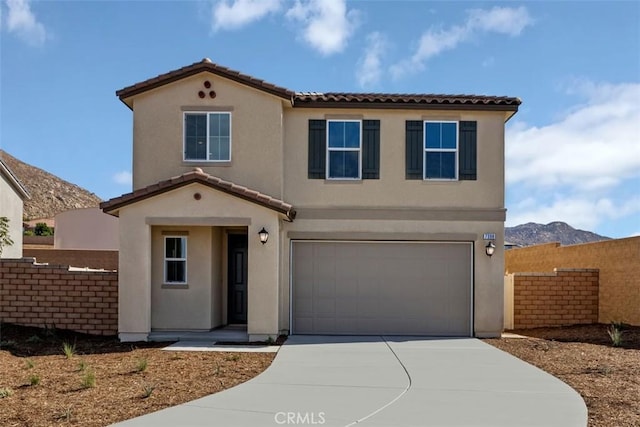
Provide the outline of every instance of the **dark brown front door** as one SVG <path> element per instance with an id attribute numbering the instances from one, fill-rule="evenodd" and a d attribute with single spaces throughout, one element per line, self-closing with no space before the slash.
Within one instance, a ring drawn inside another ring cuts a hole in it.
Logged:
<path id="1" fill-rule="evenodd" d="M 247 235 L 235 234 L 228 234 L 228 299 L 228 323 L 233 323 L 240 324 L 247 323 L 247 266 L 248 244 Z"/>

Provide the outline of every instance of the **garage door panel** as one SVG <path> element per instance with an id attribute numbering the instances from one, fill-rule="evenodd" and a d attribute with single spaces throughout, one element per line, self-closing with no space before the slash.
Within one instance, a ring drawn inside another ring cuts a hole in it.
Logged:
<path id="1" fill-rule="evenodd" d="M 292 333 L 356 334 L 471 335 L 471 244 L 410 242 L 293 242 L 292 305 Z"/>

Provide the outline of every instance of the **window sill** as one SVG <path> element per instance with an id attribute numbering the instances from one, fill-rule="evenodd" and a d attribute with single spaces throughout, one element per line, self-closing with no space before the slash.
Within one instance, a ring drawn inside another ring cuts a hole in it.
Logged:
<path id="1" fill-rule="evenodd" d="M 360 178 L 325 178 L 324 182 L 328 184 L 360 184 L 364 181 Z"/>
<path id="2" fill-rule="evenodd" d="M 228 167 L 232 166 L 232 161 L 218 161 L 188 160 L 183 160 L 182 165 L 188 167 Z"/>
<path id="3" fill-rule="evenodd" d="M 189 287 L 188 283 L 182 284 L 172 284 L 164 283 L 161 285 L 161 289 L 189 289 Z"/>

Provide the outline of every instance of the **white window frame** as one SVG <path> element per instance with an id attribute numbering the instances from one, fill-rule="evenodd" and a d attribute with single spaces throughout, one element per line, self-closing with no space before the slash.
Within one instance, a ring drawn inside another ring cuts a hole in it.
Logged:
<path id="1" fill-rule="evenodd" d="M 327 180 L 348 180 L 353 181 L 362 180 L 362 145 L 363 131 L 362 120 L 350 119 L 327 119 L 326 134 L 326 166 L 325 175 Z M 329 129 L 331 121 L 340 123 L 349 122 L 354 122 L 359 124 L 359 144 L 358 148 L 342 147 L 330 147 L 329 142 L 329 136 L 330 134 Z M 330 151 L 358 151 L 358 177 L 330 177 Z"/>
<path id="2" fill-rule="evenodd" d="M 228 111 L 183 111 L 183 161 L 188 162 L 197 162 L 220 163 L 227 163 L 231 161 L 232 157 L 232 113 Z M 206 115 L 206 147 L 207 159 L 190 159 L 186 158 L 187 151 L 186 142 L 186 115 Z M 209 159 L 210 147 L 209 135 L 210 125 L 210 114 L 225 115 L 229 115 L 229 158 L 217 160 L 215 159 Z"/>
<path id="3" fill-rule="evenodd" d="M 187 272 L 187 246 L 188 240 L 187 236 L 181 235 L 165 235 L 163 240 L 164 244 L 163 245 L 163 284 L 168 285 L 184 285 L 188 283 Z M 184 281 L 180 282 L 168 281 L 167 274 L 167 263 L 170 261 L 180 261 L 184 262 Z M 179 258 L 173 258 L 167 257 L 167 239 L 181 239 L 183 247 L 183 257 Z"/>
<path id="4" fill-rule="evenodd" d="M 423 147 L 423 180 L 428 181 L 442 181 L 446 182 L 457 181 L 459 180 L 459 121 L 451 120 L 425 120 L 423 124 L 423 137 L 422 141 Z M 440 124 L 447 123 L 454 123 L 456 126 L 455 138 L 456 144 L 456 149 L 450 149 L 440 148 L 436 149 L 430 148 L 426 148 L 426 143 L 427 123 L 436 123 Z M 427 168 L 426 153 L 429 152 L 455 152 L 455 174 L 454 178 L 427 178 Z"/>

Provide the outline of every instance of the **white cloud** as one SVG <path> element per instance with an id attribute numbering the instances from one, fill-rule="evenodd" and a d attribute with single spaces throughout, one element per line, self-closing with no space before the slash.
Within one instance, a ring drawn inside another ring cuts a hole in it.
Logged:
<path id="1" fill-rule="evenodd" d="M 514 36 L 519 35 L 527 26 L 532 25 L 533 21 L 525 7 L 521 6 L 517 8 L 503 7 L 497 7 L 487 10 L 475 9 L 469 10 L 467 19 L 463 25 L 456 25 L 447 29 L 437 28 L 430 28 L 421 36 L 417 49 L 411 57 L 391 66 L 390 70 L 394 78 L 400 78 L 412 72 L 423 70 L 427 61 L 443 52 L 455 49 L 459 44 L 472 39 L 479 34 L 489 32 Z"/>
<path id="2" fill-rule="evenodd" d="M 557 122 L 540 127 L 517 123 L 507 129 L 506 141 L 507 179 L 508 184 L 520 183 L 538 187 L 564 185 L 587 191 L 610 188 L 624 180 L 640 175 L 640 84 L 636 83 L 612 85 L 608 84 L 597 85 L 590 83 L 583 85 L 582 92 L 588 102 L 575 108 Z"/>
<path id="3" fill-rule="evenodd" d="M 304 26 L 302 37 L 307 43 L 324 55 L 329 55 L 340 52 L 346 47 L 349 38 L 357 25 L 357 12 L 353 10 L 347 10 L 346 0 L 296 0 L 294 4 L 286 13 L 287 18 L 293 21 L 301 22 Z"/>
<path id="4" fill-rule="evenodd" d="M 386 37 L 382 34 L 378 32 L 372 32 L 367 37 L 367 44 L 365 51 L 358 64 L 356 71 L 356 79 L 361 87 L 368 87 L 376 84 L 380 81 L 382 74 L 382 56 L 386 51 L 388 44 Z"/>
<path id="5" fill-rule="evenodd" d="M 524 5 L 517 8 L 501 7 L 495 7 L 489 10 L 474 9 L 468 12 L 469 16 L 466 25 L 470 32 L 475 30 L 505 34 L 512 36 L 518 36 L 525 28 L 533 23 L 532 19 Z"/>
<path id="6" fill-rule="evenodd" d="M 15 34 L 27 43 L 33 46 L 40 46 L 46 41 L 48 34 L 43 24 L 39 22 L 31 10 L 31 8 L 29 0 L 6 0 L 7 12 L 6 23 L 8 32 Z"/>
<path id="7" fill-rule="evenodd" d="M 513 226 L 530 222 L 546 224 L 555 221 L 563 221 L 578 229 L 593 230 L 601 223 L 606 220 L 614 221 L 628 216 L 640 214 L 640 197 L 617 201 L 610 198 L 590 198 L 586 196 L 565 197 L 558 195 L 551 201 L 536 201 L 534 206 L 523 210 L 519 206 L 513 210 L 508 210 L 507 221 L 507 226 Z"/>
<path id="8" fill-rule="evenodd" d="M 115 183 L 123 185 L 128 185 L 129 187 L 132 183 L 132 176 L 131 172 L 127 171 L 121 171 L 116 173 L 115 173 L 112 178 Z"/>
<path id="9" fill-rule="evenodd" d="M 214 30 L 228 30 L 237 29 L 258 20 L 271 13 L 277 12 L 281 8 L 282 0 L 236 0 L 232 1 L 226 0 L 221 0 L 214 4 L 212 9 L 213 19 L 212 26 Z"/>
<path id="10" fill-rule="evenodd" d="M 640 130 L 640 83 L 602 84 L 582 81 L 569 87 L 571 93 L 582 95 L 586 102 L 571 108 L 553 123 L 543 126 L 530 126 L 521 122 L 515 122 L 506 129 L 506 174 L 508 193 L 508 225 L 514 225 L 529 222 L 547 223 L 553 221 L 564 221 L 575 227 L 592 230 L 606 221 L 637 223 L 640 218 Z"/>

